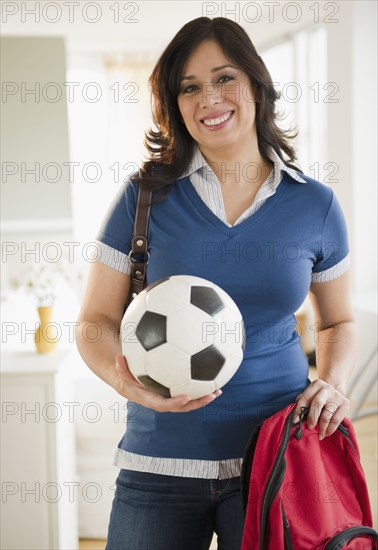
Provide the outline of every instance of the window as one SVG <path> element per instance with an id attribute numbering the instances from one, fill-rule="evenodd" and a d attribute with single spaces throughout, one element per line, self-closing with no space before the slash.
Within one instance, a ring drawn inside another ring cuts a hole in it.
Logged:
<path id="1" fill-rule="evenodd" d="M 69 57 L 67 79 L 70 84 L 72 99 L 68 98 L 68 109 L 73 213 L 74 238 L 82 243 L 93 242 L 108 205 L 125 179 L 137 170 L 143 160 L 145 152 L 143 144 L 145 130 L 151 126 L 150 105 L 147 83 L 153 65 L 152 61 L 128 55 L 105 56 L 95 53 L 71 53 Z"/>
<path id="2" fill-rule="evenodd" d="M 330 99 L 333 91 L 332 84 L 326 82 L 327 75 L 326 32 L 324 28 L 317 28 L 299 32 L 275 46 L 263 51 L 261 55 L 269 70 L 276 89 L 281 93 L 281 97 L 277 104 L 277 110 L 285 116 L 279 123 L 280 127 L 287 129 L 296 127 L 299 131 L 295 144 L 298 158 L 297 162 L 305 174 L 323 182 L 332 167 L 324 165 L 327 147 L 327 136 L 326 101 Z"/>

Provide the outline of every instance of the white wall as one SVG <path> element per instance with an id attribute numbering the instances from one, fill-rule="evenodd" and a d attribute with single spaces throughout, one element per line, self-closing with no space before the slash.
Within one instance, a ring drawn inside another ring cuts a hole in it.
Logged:
<path id="1" fill-rule="evenodd" d="M 377 2 L 353 2 L 352 25 L 352 42 L 353 46 L 352 57 L 353 68 L 352 83 L 352 116 L 353 180 L 353 206 L 354 220 L 353 229 L 358 246 L 355 252 L 355 287 L 358 293 L 368 294 L 377 289 L 376 257 L 377 245 L 377 106 L 377 42 L 376 38 Z"/>
<path id="2" fill-rule="evenodd" d="M 351 271 L 352 277 L 353 302 L 358 330 L 358 352 L 357 369 L 361 368 L 377 346 L 377 168 L 376 160 L 377 142 L 377 31 L 376 27 L 377 15 L 377 2 L 358 1 L 356 2 L 340 2 L 339 23 L 327 26 L 328 36 L 328 80 L 336 83 L 339 88 L 337 96 L 340 101 L 329 105 L 328 150 L 328 161 L 339 164 L 338 182 L 333 187 L 341 203 L 347 219 L 350 240 L 352 263 Z M 376 374 L 378 370 L 376 353 L 361 378 L 355 392 L 356 397 L 364 387 L 364 382 L 376 379 L 367 398 L 368 402 L 377 402 Z M 352 380 L 358 371 L 354 371 Z"/>
<path id="3" fill-rule="evenodd" d="M 2 194 L 2 219 L 8 221 L 47 219 L 53 220 L 57 218 L 67 220 L 71 219 L 71 203 L 69 179 L 64 164 L 69 161 L 67 112 L 65 90 L 63 84 L 66 78 L 65 48 L 63 38 L 53 37 L 18 37 L 5 37 L 1 39 L 3 93 L 1 131 L 1 153 L 3 165 Z M 28 174 L 29 170 L 36 171 Z"/>
<path id="4" fill-rule="evenodd" d="M 340 89 L 337 94 L 338 102 L 329 104 L 328 161 L 337 163 L 339 167 L 338 182 L 333 187 L 342 204 L 348 224 L 352 254 L 353 291 L 358 296 L 377 291 L 376 252 L 377 248 L 376 207 L 377 168 L 376 163 L 377 137 L 377 108 L 376 104 L 377 82 L 377 52 L 376 35 L 377 3 L 368 1 L 340 2 L 339 23 L 327 26 L 328 36 L 328 80 L 336 83 Z"/>

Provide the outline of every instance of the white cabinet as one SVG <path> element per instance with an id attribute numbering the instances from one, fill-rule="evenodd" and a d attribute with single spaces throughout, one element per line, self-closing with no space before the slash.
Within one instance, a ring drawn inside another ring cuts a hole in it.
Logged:
<path id="1" fill-rule="evenodd" d="M 78 535 L 77 514 L 80 486 L 76 471 L 74 420 L 73 382 L 69 367 L 71 352 L 67 350 L 58 350 L 52 353 L 40 355 L 30 351 L 8 352 L 2 354 L 1 381 L 1 478 L 2 494 L 1 517 L 1 548 L 9 550 L 76 550 L 78 546 Z"/>

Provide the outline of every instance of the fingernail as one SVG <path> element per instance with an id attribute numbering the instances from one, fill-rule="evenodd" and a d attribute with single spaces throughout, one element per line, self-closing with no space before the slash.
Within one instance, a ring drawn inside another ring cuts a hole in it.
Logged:
<path id="1" fill-rule="evenodd" d="M 299 415 L 296 414 L 293 419 L 293 423 L 295 423 L 299 422 Z"/>
<path id="2" fill-rule="evenodd" d="M 325 436 L 324 435 L 319 433 L 319 437 L 318 435 L 319 439 L 319 441 L 323 440 Z"/>

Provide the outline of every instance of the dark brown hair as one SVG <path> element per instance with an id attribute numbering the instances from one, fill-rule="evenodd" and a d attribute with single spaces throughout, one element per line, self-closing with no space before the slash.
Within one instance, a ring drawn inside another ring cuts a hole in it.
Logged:
<path id="1" fill-rule="evenodd" d="M 265 160 L 269 160 L 268 149 L 273 148 L 286 165 L 300 171 L 293 163 L 296 159 L 294 148 L 289 144 L 289 140 L 296 136 L 279 128 L 276 123 L 278 116 L 275 110 L 275 102 L 281 96 L 274 88 L 271 77 L 262 59 L 258 54 L 246 31 L 234 21 L 221 17 L 214 18 L 200 17 L 185 24 L 174 37 L 161 55 L 149 79 L 153 119 L 158 131 L 150 129 L 145 133 L 145 145 L 149 153 L 149 159 L 142 164 L 138 175 L 133 178 L 141 184 L 153 189 L 163 189 L 164 195 L 188 166 L 195 148 L 196 143 L 183 123 L 177 100 L 180 90 L 180 78 L 187 60 L 198 45 L 205 40 L 212 39 L 218 42 L 226 56 L 249 76 L 256 101 L 256 121 L 258 144 L 261 155 Z M 284 160 L 283 153 L 288 159 Z"/>

